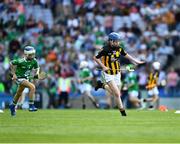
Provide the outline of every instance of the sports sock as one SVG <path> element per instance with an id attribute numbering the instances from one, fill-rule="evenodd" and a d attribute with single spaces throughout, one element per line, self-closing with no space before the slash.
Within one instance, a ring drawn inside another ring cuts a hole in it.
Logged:
<path id="1" fill-rule="evenodd" d="M 13 99 L 12 105 L 16 106 L 17 102 L 14 100 Z"/>
<path id="2" fill-rule="evenodd" d="M 34 101 L 33 100 L 29 100 L 29 105 L 34 105 Z"/>

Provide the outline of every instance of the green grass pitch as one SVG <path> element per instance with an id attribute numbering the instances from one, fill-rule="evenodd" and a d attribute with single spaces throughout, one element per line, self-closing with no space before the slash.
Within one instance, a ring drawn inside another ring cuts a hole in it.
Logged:
<path id="1" fill-rule="evenodd" d="M 0 142 L 9 143 L 48 143 L 56 143 L 54 142 L 63 143 L 176 143 L 180 143 L 180 114 L 175 114 L 174 111 L 163 112 L 157 111 L 147 111 L 129 110 L 127 111 L 128 115 L 127 117 L 121 117 L 118 110 L 77 110 L 40 110 L 37 112 L 31 113 L 27 111 L 18 110 L 16 117 L 11 117 L 9 112 L 7 109 L 4 114 L 0 114 Z"/>

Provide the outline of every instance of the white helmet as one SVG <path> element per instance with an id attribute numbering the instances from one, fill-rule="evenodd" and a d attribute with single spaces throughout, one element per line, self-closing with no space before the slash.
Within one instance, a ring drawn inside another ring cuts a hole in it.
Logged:
<path id="1" fill-rule="evenodd" d="M 88 67 L 88 62 L 86 61 L 82 61 L 80 64 L 80 68 L 84 68 Z"/>
<path id="2" fill-rule="evenodd" d="M 30 46 L 26 46 L 24 49 L 24 54 L 28 55 L 31 54 L 35 54 L 36 52 L 34 48 L 35 47 Z"/>
<path id="3" fill-rule="evenodd" d="M 160 63 L 156 61 L 155 63 L 154 61 L 152 65 L 155 70 L 160 70 Z"/>

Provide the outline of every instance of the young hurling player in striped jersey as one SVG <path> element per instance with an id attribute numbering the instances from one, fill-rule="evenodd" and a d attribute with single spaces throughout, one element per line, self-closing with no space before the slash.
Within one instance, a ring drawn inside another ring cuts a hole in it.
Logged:
<path id="1" fill-rule="evenodd" d="M 159 93 L 158 86 L 158 80 L 160 71 L 160 67 L 161 67 L 159 62 L 155 61 L 157 62 L 153 62 L 152 65 L 152 70 L 150 71 L 148 76 L 146 88 L 148 92 L 148 96 L 149 96 L 148 98 L 144 99 L 144 102 L 149 102 L 150 104 L 149 109 L 153 109 L 155 108 L 155 104 L 157 103 L 156 108 L 158 108 Z"/>
<path id="2" fill-rule="evenodd" d="M 121 98 L 120 86 L 121 82 L 120 77 L 121 77 L 120 70 L 120 65 L 119 61 L 118 61 L 121 56 L 123 56 L 131 61 L 136 64 L 143 64 L 144 62 L 134 58 L 130 55 L 123 49 L 122 44 L 121 45 L 122 40 L 121 36 L 117 33 L 115 32 L 113 32 L 108 35 L 108 40 L 107 44 L 103 46 L 102 50 L 95 56 L 94 55 L 94 60 L 95 60 L 97 64 L 99 64 L 102 69 L 102 74 L 107 84 L 105 88 L 112 94 L 115 96 L 118 107 L 120 112 L 122 116 L 126 116 L 126 114 Z"/>

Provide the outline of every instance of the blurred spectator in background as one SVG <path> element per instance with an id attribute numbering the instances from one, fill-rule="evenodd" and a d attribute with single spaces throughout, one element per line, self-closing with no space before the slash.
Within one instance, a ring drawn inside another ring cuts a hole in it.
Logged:
<path id="1" fill-rule="evenodd" d="M 68 76 L 68 73 L 66 71 L 62 71 L 60 75 L 57 80 L 58 81 L 57 84 L 58 88 L 57 86 L 59 98 L 59 108 L 68 108 L 70 107 L 69 100 L 69 94 L 71 90 L 71 80 Z"/>
<path id="2" fill-rule="evenodd" d="M 173 95 L 174 97 L 177 90 L 177 86 L 179 79 L 179 78 L 178 74 L 172 66 L 171 68 L 170 66 L 169 71 L 167 74 L 167 88 L 169 94 L 171 94 L 169 95 L 173 97 Z"/>

